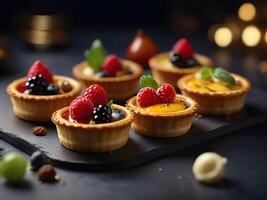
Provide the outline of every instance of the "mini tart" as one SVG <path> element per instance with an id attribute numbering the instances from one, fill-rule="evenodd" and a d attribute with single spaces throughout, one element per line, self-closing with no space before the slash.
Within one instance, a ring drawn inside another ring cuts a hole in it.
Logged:
<path id="1" fill-rule="evenodd" d="M 69 107 L 63 108 L 53 113 L 52 118 L 52 122 L 56 125 L 57 129 L 58 137 L 62 145 L 68 149 L 77 151 L 86 152 L 107 152 L 115 150 L 123 146 L 127 143 L 129 136 L 129 131 L 133 118 L 131 114 L 125 107 L 113 104 L 111 108 L 119 110 L 124 113 L 124 118 L 118 121 L 108 123 L 98 124 L 87 124 L 77 123 L 71 122 L 63 117 L 66 113 L 68 116 L 68 111 Z"/>
<path id="2" fill-rule="evenodd" d="M 106 91 L 110 99 L 119 100 L 125 100 L 132 96 L 136 93 L 136 89 L 139 79 L 143 73 L 143 71 L 142 67 L 138 64 L 134 62 L 127 60 L 121 60 L 122 64 L 122 65 L 127 67 L 131 70 L 132 74 L 129 74 L 118 77 L 109 77 L 101 78 L 93 76 L 88 76 L 83 73 L 84 68 L 88 67 L 88 63 L 85 61 L 73 67 L 73 73 L 76 79 L 80 81 L 84 87 L 88 87 L 93 84 L 97 84 L 103 87 Z"/>
<path id="3" fill-rule="evenodd" d="M 197 110 L 197 103 L 193 100 L 187 97 L 180 95 L 176 95 L 176 99 L 183 101 L 188 107 L 184 110 L 168 113 L 161 113 L 149 112 L 145 110 L 137 105 L 136 97 L 133 97 L 127 102 L 126 107 L 133 113 L 134 117 L 134 121 L 132 124 L 132 126 L 137 133 L 147 136 L 152 137 L 166 137 L 164 138 L 180 136 L 186 134 L 189 130 L 191 126 L 193 117 Z"/>
<path id="4" fill-rule="evenodd" d="M 177 90 L 177 80 L 181 78 L 182 76 L 194 73 L 198 71 L 202 66 L 209 66 L 209 67 L 213 65 L 213 61 L 208 57 L 203 55 L 198 54 L 194 55 L 197 60 L 201 65 L 201 66 L 192 67 L 184 68 L 180 68 L 173 65 L 169 60 L 169 54 L 168 52 L 164 52 L 156 55 L 149 60 L 149 66 L 150 66 L 153 77 L 160 85 L 164 83 L 168 83 L 172 84 Z"/>
<path id="5" fill-rule="evenodd" d="M 246 95 L 250 88 L 250 84 L 248 80 L 241 76 L 230 73 L 239 83 L 240 87 L 236 89 L 228 91 L 218 91 L 214 92 L 206 91 L 202 91 L 191 88 L 193 87 L 188 86 L 187 82 L 195 78 L 195 75 L 188 75 L 182 78 L 178 81 L 178 85 L 183 95 L 187 96 L 197 101 L 199 108 L 199 112 L 203 114 L 211 114 L 216 115 L 227 114 L 231 114 L 235 113 L 239 111 L 244 107 Z"/>
<path id="6" fill-rule="evenodd" d="M 66 93 L 54 95 L 32 95 L 26 94 L 21 92 L 17 89 L 20 84 L 27 81 L 26 77 L 18 79 L 14 81 L 8 85 L 6 90 L 11 100 L 13 106 L 13 110 L 16 116 L 20 118 L 28 121 L 32 121 L 41 122 L 50 121 L 53 112 L 57 110 L 70 104 L 75 97 L 79 94 L 81 90 L 81 86 L 78 82 L 73 79 L 63 76 L 54 75 L 53 78 L 55 83 L 59 81 L 65 80 L 69 82 L 72 86 L 72 90 Z"/>

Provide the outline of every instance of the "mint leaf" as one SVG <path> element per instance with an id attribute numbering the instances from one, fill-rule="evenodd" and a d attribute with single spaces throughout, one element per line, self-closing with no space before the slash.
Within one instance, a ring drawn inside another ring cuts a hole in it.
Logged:
<path id="1" fill-rule="evenodd" d="M 211 68 L 206 67 L 202 69 L 198 72 L 198 75 L 201 80 L 202 79 L 210 79 L 212 77 L 213 73 L 213 69 Z"/>
<path id="2" fill-rule="evenodd" d="M 85 51 L 85 58 L 87 62 L 88 62 L 90 66 L 94 71 L 98 71 L 100 68 L 103 61 L 106 56 L 106 52 L 103 46 L 101 41 L 99 39 L 95 39 L 97 40 L 94 40 L 90 48 L 90 49 Z"/>
<path id="3" fill-rule="evenodd" d="M 213 77 L 217 79 L 228 83 L 232 85 L 236 84 L 236 81 L 233 76 L 231 76 L 229 72 L 224 69 L 221 68 L 217 68 L 214 70 Z"/>
<path id="4" fill-rule="evenodd" d="M 153 78 L 151 75 L 143 75 L 140 79 L 139 83 L 142 88 L 145 87 L 152 87 L 150 88 L 156 89 L 158 88 L 158 84 L 157 83 Z"/>
<path id="5" fill-rule="evenodd" d="M 111 109 L 112 108 L 113 100 L 111 100 L 107 103 L 107 107 L 108 105 Z"/>

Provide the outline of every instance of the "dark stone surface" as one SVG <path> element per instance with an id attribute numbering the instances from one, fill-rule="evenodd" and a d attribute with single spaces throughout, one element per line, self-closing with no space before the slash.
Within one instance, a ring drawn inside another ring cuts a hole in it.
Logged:
<path id="1" fill-rule="evenodd" d="M 266 177 L 267 179 L 266 166 L 267 136 L 266 131 L 267 127 L 266 123 L 237 131 L 222 137 L 191 147 L 185 149 L 181 151 L 146 164 L 121 171 L 99 173 L 85 172 L 76 172 L 58 169 L 58 173 L 66 183 L 65 186 L 58 184 L 39 184 L 36 178 L 36 174 L 29 173 L 23 185 L 14 187 L 7 185 L 0 178 L 0 199 L 88 199 L 145 199 L 149 198 L 160 199 L 266 199 L 267 194 Z M 25 74 L 28 68 L 35 59 L 41 58 L 48 66 L 53 68 L 54 73 L 70 75 L 72 66 L 83 59 L 83 50 L 89 46 L 91 41 L 96 37 L 103 39 L 108 50 L 123 56 L 124 49 L 134 33 L 130 31 L 111 31 L 103 32 L 91 31 L 80 33 L 76 33 L 67 47 L 61 50 L 47 51 L 34 51 L 30 49 L 26 49 L 17 38 L 12 38 L 10 45 L 10 66 L 5 70 L 6 74 L 0 73 L 0 85 L 11 76 L 21 76 Z M 227 157 L 229 161 L 224 180 L 216 185 L 212 186 L 208 186 L 201 184 L 194 180 L 191 169 L 196 156 L 207 151 L 215 151 Z M 213 56 L 217 58 L 223 57 L 219 64 L 227 60 L 225 67 L 231 67 L 236 72 L 243 74 L 253 82 L 253 86 L 263 89 L 266 89 L 266 79 L 263 79 L 258 70 L 257 63 L 254 56 L 248 55 L 244 58 L 230 55 L 223 51 L 211 53 L 211 48 L 204 39 L 192 38 L 192 42 L 196 50 L 205 54 Z M 167 50 L 175 40 L 174 36 L 164 34 L 157 32 L 149 32 L 154 37 L 161 47 L 162 50 Z M 261 100 L 262 106 L 267 104 L 261 97 L 252 95 L 251 99 L 254 103 Z M 10 145 L 0 140 L 0 147 L 9 150 L 13 148 Z M 246 61 L 250 59 L 249 65 Z M 117 44 L 119 40 L 120 45 Z"/>

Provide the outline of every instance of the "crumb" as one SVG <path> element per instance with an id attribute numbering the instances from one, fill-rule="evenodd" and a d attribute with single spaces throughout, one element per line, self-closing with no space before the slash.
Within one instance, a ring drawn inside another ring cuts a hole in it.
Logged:
<path id="1" fill-rule="evenodd" d="M 182 180 L 182 176 L 177 176 L 178 181 L 179 180 Z"/>
<path id="2" fill-rule="evenodd" d="M 37 173 L 38 173 L 38 177 L 39 181 L 44 182 L 56 182 L 59 176 L 57 176 L 55 168 L 51 165 L 47 164 L 45 165 L 44 165 L 39 169 Z"/>
<path id="3" fill-rule="evenodd" d="M 161 172 L 163 171 L 162 168 L 158 168 L 158 171 Z"/>
<path id="4" fill-rule="evenodd" d="M 32 133 L 36 136 L 45 136 L 47 133 L 47 129 L 45 127 L 39 126 L 34 127 L 32 129 Z"/>

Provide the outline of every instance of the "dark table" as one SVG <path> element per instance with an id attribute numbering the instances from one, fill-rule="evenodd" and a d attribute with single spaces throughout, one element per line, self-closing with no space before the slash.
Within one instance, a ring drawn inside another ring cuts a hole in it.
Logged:
<path id="1" fill-rule="evenodd" d="M 125 170 L 119 171 L 99 173 L 81 172 L 76 172 L 58 169 L 58 173 L 66 184 L 41 184 L 37 181 L 36 174 L 31 172 L 27 175 L 24 183 L 16 187 L 5 184 L 0 178 L 0 199 L 89 199 L 145 199 L 149 198 L 158 199 L 267 199 L 267 185 L 265 182 L 267 178 L 266 164 L 267 140 L 267 124 L 262 124 L 256 126 L 241 130 L 202 144 L 190 147 L 168 156 L 159 159 L 147 164 Z M 91 30 L 77 32 L 72 35 L 69 45 L 61 49 L 50 51 L 35 51 L 25 47 L 17 37 L 12 37 L 10 41 L 10 54 L 9 67 L 5 73 L 0 73 L 0 80 L 8 78 L 10 74 L 14 73 L 20 76 L 24 75 L 29 67 L 35 59 L 41 59 L 52 69 L 54 73 L 71 75 L 72 66 L 83 59 L 83 52 L 90 44 L 93 39 L 98 37 L 102 39 L 108 51 L 124 56 L 124 51 L 129 41 L 134 35 L 133 30 L 123 31 L 95 31 Z M 264 90 L 267 85 L 266 81 L 258 71 L 257 62 L 257 58 L 252 55 L 246 55 L 245 60 L 240 56 L 233 56 L 224 51 L 212 51 L 204 35 L 201 37 L 191 38 L 196 49 L 200 52 L 218 58 L 217 63 L 229 66 L 234 65 L 234 70 L 246 76 L 253 82 L 253 86 Z M 224 180 L 215 185 L 211 186 L 203 185 L 195 180 L 192 173 L 192 165 L 196 157 L 202 152 L 213 151 L 219 153 L 228 158 L 229 162 L 227 166 Z M 162 50 L 168 50 L 177 37 L 162 32 L 150 31 L 149 33 L 154 37 L 161 47 Z M 0 146 L 10 150 L 14 148 L 0 139 Z M 226 60 L 230 61 L 227 63 L 222 63 Z"/>

